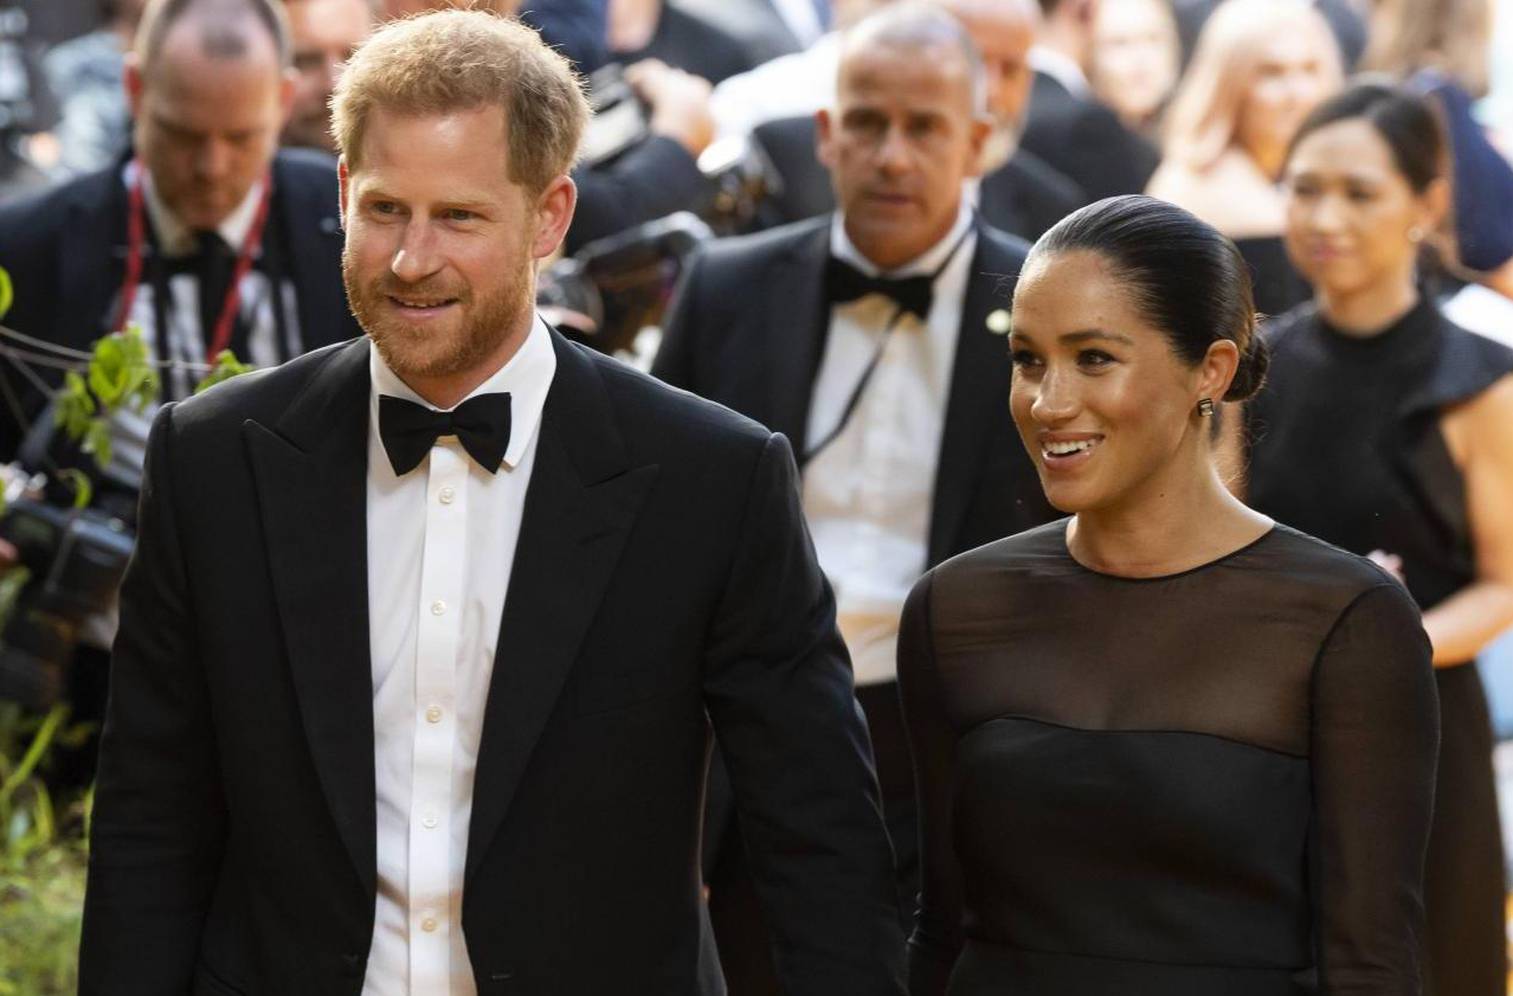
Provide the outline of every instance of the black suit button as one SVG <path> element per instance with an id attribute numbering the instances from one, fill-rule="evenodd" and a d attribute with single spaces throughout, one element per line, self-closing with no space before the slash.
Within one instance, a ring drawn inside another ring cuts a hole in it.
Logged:
<path id="1" fill-rule="evenodd" d="M 514 978 L 515 973 L 512 969 L 507 967 L 493 972 L 490 974 L 491 981 L 508 981 Z"/>

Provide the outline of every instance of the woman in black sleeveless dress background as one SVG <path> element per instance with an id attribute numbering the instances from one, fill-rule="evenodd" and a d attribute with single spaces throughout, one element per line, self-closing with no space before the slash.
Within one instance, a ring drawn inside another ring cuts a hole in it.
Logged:
<path id="1" fill-rule="evenodd" d="M 1283 316 L 1266 333 L 1275 355 L 1270 382 L 1247 410 L 1252 449 L 1247 498 L 1255 509 L 1346 549 L 1371 556 L 1398 574 L 1422 611 L 1433 650 L 1442 719 L 1442 742 L 1425 882 L 1428 929 L 1426 984 L 1435 996 L 1501 996 L 1506 990 L 1505 892 L 1488 708 L 1473 658 L 1513 617 L 1513 351 L 1450 324 L 1415 280 L 1419 243 L 1436 227 L 1448 204 L 1444 146 L 1432 109 L 1422 99 L 1392 87 L 1360 83 L 1320 106 L 1302 126 L 1289 157 L 1286 175 L 1289 252 L 1316 289 L 1315 300 Z"/>
<path id="2" fill-rule="evenodd" d="M 1430 816 L 1437 731 L 1429 648 L 1411 599 L 1384 570 L 1249 510 L 1228 492 L 1213 464 L 1215 403 L 1250 397 L 1265 373 L 1246 266 L 1233 244 L 1186 211 L 1147 197 L 1104 200 L 1069 216 L 1039 240 L 1021 274 L 1014 299 L 1012 412 L 1052 504 L 1073 517 L 978 548 L 936 567 L 912 590 L 899 642 L 899 679 L 921 804 L 922 895 L 909 955 L 912 996 L 1287 996 L 1317 992 L 1405 996 L 1418 993 L 1422 866 Z"/>

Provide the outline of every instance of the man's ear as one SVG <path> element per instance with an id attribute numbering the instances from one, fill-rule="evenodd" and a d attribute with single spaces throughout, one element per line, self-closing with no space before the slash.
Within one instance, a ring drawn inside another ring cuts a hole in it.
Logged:
<path id="1" fill-rule="evenodd" d="M 296 94 L 298 77 L 293 69 L 287 69 L 282 72 L 280 80 L 280 129 L 287 125 L 291 117 Z"/>
<path id="2" fill-rule="evenodd" d="M 993 125 L 990 119 L 983 117 L 973 117 L 969 125 L 969 135 L 971 156 L 970 163 L 966 172 L 966 177 L 979 177 L 983 174 L 984 154 L 987 143 L 993 132 Z"/>
<path id="3" fill-rule="evenodd" d="M 538 197 L 536 203 L 537 227 L 532 243 L 532 256 L 540 261 L 553 254 L 563 240 L 573 218 L 577 200 L 576 186 L 570 176 L 563 174 L 554 179 Z"/>
<path id="4" fill-rule="evenodd" d="M 834 132 L 835 124 L 831 111 L 827 109 L 820 109 L 815 114 L 816 127 L 816 158 L 828 170 L 834 171 L 834 147 L 835 137 Z"/>
<path id="5" fill-rule="evenodd" d="M 124 58 L 123 86 L 131 116 L 135 121 L 140 115 L 141 105 L 144 86 L 144 81 L 138 57 L 135 52 L 127 52 Z"/>
<path id="6" fill-rule="evenodd" d="M 339 208 L 339 217 L 343 230 L 347 230 L 348 197 L 350 189 L 350 177 L 346 157 L 342 156 L 338 160 Z"/>

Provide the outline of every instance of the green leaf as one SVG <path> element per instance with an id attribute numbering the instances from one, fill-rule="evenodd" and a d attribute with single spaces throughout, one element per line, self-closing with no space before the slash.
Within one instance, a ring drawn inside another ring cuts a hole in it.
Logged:
<path id="1" fill-rule="evenodd" d="M 89 477 L 82 471 L 77 468 L 66 468 L 59 471 L 56 475 L 57 479 L 68 485 L 74 493 L 73 504 L 74 509 L 82 509 L 88 506 L 92 498 L 92 483 Z M 110 448 L 107 441 L 107 453 Z"/>
<path id="2" fill-rule="evenodd" d="M 0 267 L 0 319 L 10 310 L 13 303 L 14 295 L 12 281 L 9 274 L 4 267 Z"/>
<path id="3" fill-rule="evenodd" d="M 110 465 L 112 454 L 112 444 L 109 423 L 104 419 L 98 417 L 92 420 L 85 434 L 82 449 L 94 456 L 96 464 L 103 469 Z"/>
<path id="4" fill-rule="evenodd" d="M 219 354 L 212 369 L 196 386 L 193 393 L 198 394 L 220 383 L 256 369 L 254 366 L 241 362 L 229 348 Z"/>

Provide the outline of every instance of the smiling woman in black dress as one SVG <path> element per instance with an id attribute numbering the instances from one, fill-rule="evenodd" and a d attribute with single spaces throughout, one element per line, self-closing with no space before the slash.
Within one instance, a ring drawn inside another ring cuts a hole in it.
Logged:
<path id="1" fill-rule="evenodd" d="M 911 593 L 899 645 L 899 677 L 921 796 L 922 891 L 910 962 L 912 996 L 1281 996 L 1317 992 L 1403 996 L 1420 992 L 1415 952 L 1422 925 L 1421 876 L 1430 815 L 1437 732 L 1429 649 L 1414 605 L 1398 583 L 1376 566 L 1250 511 L 1228 492 L 1213 467 L 1213 403 L 1248 398 L 1265 374 L 1245 265 L 1231 242 L 1183 210 L 1145 197 L 1104 200 L 1072 215 L 1041 238 L 1020 276 L 1014 303 L 1012 411 L 1051 502 L 1072 517 L 980 548 L 933 569 Z"/>
<path id="2" fill-rule="evenodd" d="M 1441 714 L 1442 744 L 1425 880 L 1428 933 L 1426 980 L 1434 996 L 1503 996 L 1507 982 L 1503 860 L 1492 761 L 1493 736 L 1475 657 L 1513 618 L 1513 352 L 1445 320 L 1416 279 L 1417 250 L 1448 208 L 1445 147 L 1433 109 L 1423 99 L 1392 87 L 1363 82 L 1323 104 L 1302 124 L 1286 165 L 1287 250 L 1315 288 L 1315 300 L 1281 317 L 1267 332 L 1276 354 L 1272 380 L 1246 411 L 1252 436 L 1249 500 L 1259 510 L 1356 553 L 1371 555 L 1399 575 L 1420 608 L 1432 645 Z"/>

